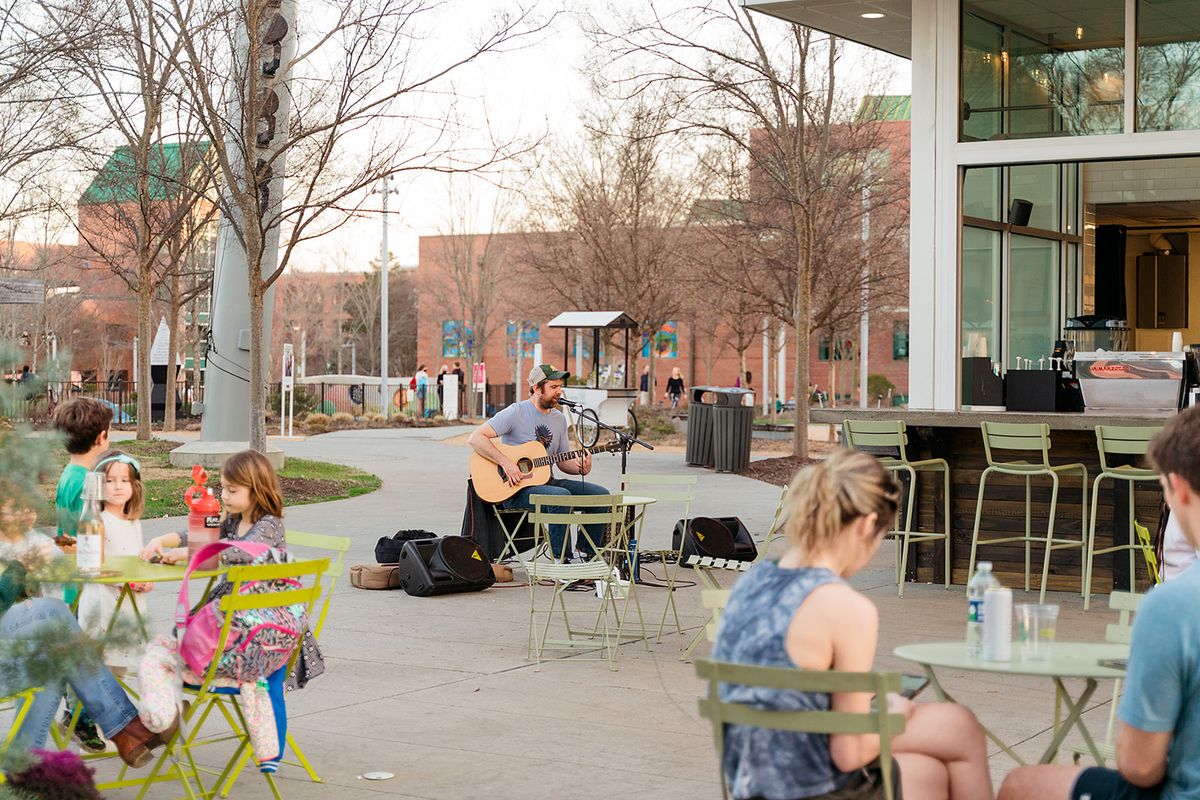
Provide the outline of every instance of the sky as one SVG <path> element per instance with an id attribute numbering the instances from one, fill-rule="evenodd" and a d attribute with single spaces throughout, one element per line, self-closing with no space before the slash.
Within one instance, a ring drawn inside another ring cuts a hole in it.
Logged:
<path id="1" fill-rule="evenodd" d="M 460 98 L 460 108 L 480 129 L 485 115 L 495 130 L 508 135 L 535 138 L 546 134 L 566 140 L 578 133 L 578 114 L 588 99 L 587 80 L 581 72 L 593 47 L 573 15 L 561 14 L 551 30 L 526 48 L 498 55 L 455 74 L 454 87 Z M 446 232 L 448 181 L 441 175 L 413 175 L 396 181 L 397 194 L 391 198 L 388 227 L 389 249 L 403 266 L 417 266 L 419 236 Z M 377 214 L 370 219 L 354 221 L 297 254 L 293 266 L 302 269 L 366 268 L 368 261 L 378 258 L 382 225 Z M 853 43 L 846 48 L 842 63 L 850 74 L 877 65 L 879 55 Z M 888 56 L 886 62 L 895 72 L 888 93 L 907 94 L 910 90 L 909 61 Z M 444 41 L 446 47 L 461 46 L 468 25 L 441 25 L 431 33 L 435 44 Z M 496 6 L 491 0 L 452 0 L 446 18 L 462 20 L 462 10 Z M 687 7 L 693 0 L 654 0 L 662 12 Z M 479 227 L 487 230 L 489 189 L 483 187 Z M 611 4 L 637 12 L 644 9 L 647 0 L 619 0 Z M 600 3 L 574 1 L 571 8 L 599 7 Z M 785 24 L 763 16 L 762 26 Z M 552 2 L 544 0 L 538 6 L 552 6 Z"/>

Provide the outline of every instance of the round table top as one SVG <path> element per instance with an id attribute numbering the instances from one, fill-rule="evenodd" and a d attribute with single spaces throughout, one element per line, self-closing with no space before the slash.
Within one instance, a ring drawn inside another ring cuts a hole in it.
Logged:
<path id="1" fill-rule="evenodd" d="M 647 496 L 629 495 L 623 495 L 622 498 L 621 505 L 624 506 L 649 505 L 657 502 L 657 498 Z"/>
<path id="2" fill-rule="evenodd" d="M 105 559 L 102 565 L 100 576 L 79 576 L 79 582 L 112 585 L 131 583 L 183 582 L 187 564 L 178 564 L 174 565 L 146 562 L 138 556 L 113 556 Z M 226 566 L 213 570 L 197 570 L 192 573 L 192 578 L 206 578 L 218 575 L 226 571 Z"/>
<path id="3" fill-rule="evenodd" d="M 967 656 L 965 641 L 905 644 L 894 649 L 894 654 L 904 659 L 928 666 L 1017 675 L 1106 679 L 1124 678 L 1125 670 L 1101 665 L 1100 660 L 1128 659 L 1129 646 L 1125 644 L 1099 643 L 1055 642 L 1049 660 L 1025 660 L 1020 657 L 1018 642 L 1013 644 L 1013 659 L 1006 662 L 987 661 Z"/>

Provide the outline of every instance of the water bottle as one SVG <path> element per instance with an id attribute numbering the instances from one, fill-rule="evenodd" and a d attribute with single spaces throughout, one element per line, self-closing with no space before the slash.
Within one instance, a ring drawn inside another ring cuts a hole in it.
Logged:
<path id="1" fill-rule="evenodd" d="M 980 561 L 977 570 L 967 585 L 968 614 L 966 632 L 967 655 L 971 658 L 978 658 L 982 656 L 984 629 L 984 595 L 989 588 L 999 588 L 1000 584 L 992 573 L 992 562 Z"/>

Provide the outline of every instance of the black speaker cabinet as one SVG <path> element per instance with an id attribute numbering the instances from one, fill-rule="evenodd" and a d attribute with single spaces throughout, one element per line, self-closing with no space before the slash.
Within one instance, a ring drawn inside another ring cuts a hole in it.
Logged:
<path id="1" fill-rule="evenodd" d="M 1008 222 L 1014 226 L 1028 226 L 1033 208 L 1033 203 L 1029 201 L 1021 199 L 1014 199 L 1011 204 L 1008 216 Z"/>
<path id="2" fill-rule="evenodd" d="M 737 516 L 716 518 L 696 517 L 686 521 L 687 525 L 685 531 L 685 520 L 678 520 L 673 535 L 673 547 L 677 549 L 682 545 L 680 566 L 690 568 L 686 561 L 693 555 L 740 561 L 754 561 L 758 556 L 757 548 L 747 528 Z"/>
<path id="3" fill-rule="evenodd" d="M 484 590 L 495 582 L 491 561 L 475 541 L 459 536 L 449 536 L 438 539 L 409 541 L 404 544 L 399 559 L 399 586 L 409 595 L 421 597 Z"/>

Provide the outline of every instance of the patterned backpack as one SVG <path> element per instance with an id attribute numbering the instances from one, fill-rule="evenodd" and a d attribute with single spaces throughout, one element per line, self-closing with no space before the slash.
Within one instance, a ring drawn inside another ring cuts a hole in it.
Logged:
<path id="1" fill-rule="evenodd" d="M 241 682 L 251 682 L 270 675 L 286 664 L 299 643 L 307 626 L 307 607 L 303 604 L 261 609 L 235 610 L 224 652 L 216 652 L 225 619 L 219 608 L 221 597 L 204 604 L 193 614 L 189 614 L 188 581 L 192 572 L 206 560 L 229 548 L 239 549 L 253 557 L 253 564 L 284 563 L 292 560 L 286 553 L 258 542 L 222 541 L 208 544 L 198 550 L 191 558 L 179 593 L 176 614 L 177 641 L 180 657 L 193 672 L 201 676 L 206 674 L 214 658 L 218 659 L 217 674 Z M 283 580 L 243 582 L 238 590 L 240 595 L 265 594 L 302 587 L 298 580 Z"/>

